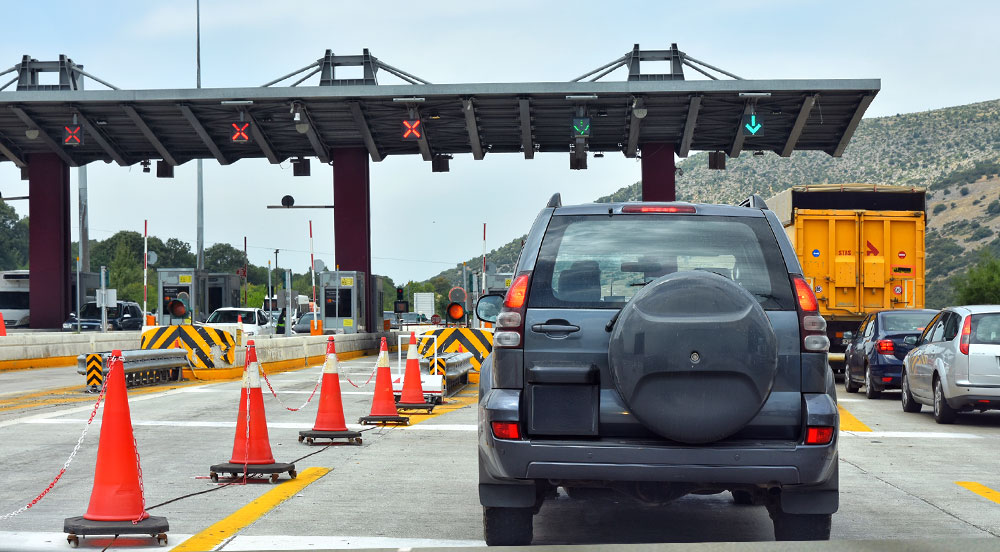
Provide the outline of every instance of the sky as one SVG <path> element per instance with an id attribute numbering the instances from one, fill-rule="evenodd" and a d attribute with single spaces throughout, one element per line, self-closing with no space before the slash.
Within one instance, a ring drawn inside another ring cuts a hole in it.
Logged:
<path id="1" fill-rule="evenodd" d="M 360 54 L 363 47 L 384 62 L 435 83 L 568 81 L 624 54 L 637 42 L 643 49 L 664 49 L 674 43 L 691 56 L 747 78 L 881 78 L 883 87 L 866 114 L 870 117 L 920 111 L 1000 98 L 1000 72 L 987 67 L 1000 53 L 996 32 L 1000 2 L 850 1 L 828 2 L 765 0 L 589 2 L 504 1 L 347 2 L 328 0 L 201 0 L 201 82 L 204 88 L 257 86 L 314 62 L 329 48 L 338 54 Z M 422 280 L 482 252 L 482 224 L 487 223 L 487 248 L 494 249 L 525 233 L 551 194 L 561 192 L 564 204 L 589 202 L 640 179 L 639 162 L 616 153 L 589 160 L 589 170 L 570 171 L 567 154 L 538 154 L 533 160 L 501 153 L 474 162 L 469 154 L 454 157 L 448 173 L 433 173 L 420 156 L 392 157 L 371 165 L 372 241 L 373 271 L 399 282 Z M 19 62 L 23 54 L 49 61 L 64 53 L 94 75 L 123 89 L 194 88 L 196 80 L 195 0 L 93 0 L 86 2 L 49 0 L 42 15 L 36 2 L 4 2 L 6 19 L 32 23 L 6 26 L 0 42 L 0 72 Z M 301 271 L 309 266 L 308 220 L 313 221 L 316 257 L 334 266 L 332 210 L 265 209 L 290 193 L 299 205 L 332 204 L 332 170 L 313 161 L 311 177 L 293 177 L 289 163 L 273 166 L 263 160 L 242 160 L 225 167 L 205 160 L 205 244 L 228 243 L 241 249 L 246 236 L 250 262 L 264 266 L 279 248 L 279 265 Z M 141 232 L 146 219 L 152 236 L 178 238 L 195 246 L 195 162 L 176 167 L 174 179 L 158 179 L 136 167 L 94 163 L 88 166 L 91 239 L 104 239 L 122 229 Z M 27 186 L 11 162 L 0 163 L 0 193 L 5 197 L 27 195 Z M 77 170 L 71 170 L 73 240 L 78 239 Z M 11 202 L 22 216 L 27 214 L 27 201 Z M 380 83 L 398 84 L 393 76 L 379 73 Z M 604 80 L 625 80 L 621 69 Z M 88 80 L 87 89 L 103 88 Z M 688 79 L 702 78 L 688 70 Z"/>

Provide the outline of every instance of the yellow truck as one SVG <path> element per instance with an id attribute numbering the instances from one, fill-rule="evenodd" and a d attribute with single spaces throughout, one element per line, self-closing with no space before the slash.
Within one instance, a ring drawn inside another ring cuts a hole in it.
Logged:
<path id="1" fill-rule="evenodd" d="M 812 286 L 820 306 L 820 313 L 827 321 L 831 345 L 829 359 L 835 374 L 844 371 L 843 332 L 856 330 L 860 321 L 869 313 L 890 309 L 924 307 L 925 285 L 925 190 L 921 188 L 864 184 L 825 184 L 813 186 L 798 186 L 785 190 L 765 202 L 779 218 L 795 248 L 805 278 Z"/>

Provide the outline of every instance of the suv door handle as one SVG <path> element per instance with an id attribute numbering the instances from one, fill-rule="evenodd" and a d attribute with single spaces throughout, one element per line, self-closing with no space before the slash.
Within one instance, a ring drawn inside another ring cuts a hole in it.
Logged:
<path id="1" fill-rule="evenodd" d="M 568 324 L 551 324 L 548 323 L 544 324 L 536 324 L 531 326 L 532 331 L 540 333 L 572 333 L 580 330 L 579 326 Z"/>

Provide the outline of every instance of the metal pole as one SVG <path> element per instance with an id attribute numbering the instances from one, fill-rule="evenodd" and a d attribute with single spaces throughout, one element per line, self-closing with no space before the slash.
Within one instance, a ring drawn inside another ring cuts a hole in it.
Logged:
<path id="1" fill-rule="evenodd" d="M 77 330 L 78 334 L 81 330 L 80 301 L 80 289 L 82 284 L 81 277 L 81 259 L 79 255 L 76 258 L 77 277 L 76 290 L 76 306 Z"/>
<path id="2" fill-rule="evenodd" d="M 486 284 L 486 272 L 487 268 L 486 255 L 487 250 L 486 239 L 486 224 L 484 221 L 483 228 L 483 244 L 482 267 L 482 278 L 481 291 L 485 294 Z"/>
<path id="3" fill-rule="evenodd" d="M 197 251 L 196 260 L 196 267 L 199 271 L 204 269 L 204 195 L 203 172 L 203 163 L 201 159 L 197 159 L 197 197 L 196 201 L 197 223 L 196 247 Z M 201 89 L 200 39 L 200 0 L 196 0 L 196 80 L 197 88 Z"/>
<path id="4" fill-rule="evenodd" d="M 101 284 L 101 288 L 98 306 L 101 311 L 101 332 L 106 334 L 107 328 L 107 296 L 106 281 L 105 277 L 106 273 L 106 266 L 101 266 L 100 272 Z"/>
<path id="5" fill-rule="evenodd" d="M 285 274 L 285 289 L 284 293 L 286 294 L 286 314 L 284 332 L 285 337 L 289 337 L 291 334 L 291 329 L 292 323 L 290 319 L 291 317 L 292 290 L 291 281 L 292 273 L 290 269 L 286 269 Z"/>
<path id="6" fill-rule="evenodd" d="M 267 282 L 267 291 L 266 295 L 267 299 L 267 313 L 269 317 L 270 317 L 274 310 L 274 299 L 271 298 L 272 294 L 271 275 L 271 263 L 268 259 Z"/>
<path id="7" fill-rule="evenodd" d="M 246 307 L 248 299 L 248 287 L 249 283 L 248 278 L 248 266 L 247 243 L 247 238 L 245 235 L 244 240 L 244 266 L 243 273 L 244 295 L 243 306 Z"/>
<path id="8" fill-rule="evenodd" d="M 82 270 L 90 272 L 88 205 L 87 170 L 86 164 L 78 168 L 78 191 L 79 245 L 78 250 L 82 265 Z"/>
<path id="9" fill-rule="evenodd" d="M 462 285 L 465 286 L 467 285 L 467 269 L 466 264 L 467 263 L 463 262 L 462 269 Z M 466 294 L 466 298 L 464 307 L 467 315 L 469 311 L 469 295 L 471 292 L 471 290 L 467 290 Z"/>
<path id="10" fill-rule="evenodd" d="M 316 280 L 315 271 L 314 248 L 312 225 L 312 221 L 310 219 L 309 224 L 310 257 L 312 288 L 313 307 L 315 310 L 316 304 Z"/>

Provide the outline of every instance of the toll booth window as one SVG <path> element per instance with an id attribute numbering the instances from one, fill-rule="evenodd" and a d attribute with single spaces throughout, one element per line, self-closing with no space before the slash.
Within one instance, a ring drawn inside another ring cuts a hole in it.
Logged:
<path id="1" fill-rule="evenodd" d="M 325 292 L 324 309 L 323 313 L 324 317 L 350 318 L 353 293 L 353 288 L 344 288 L 342 289 L 327 289 Z"/>

